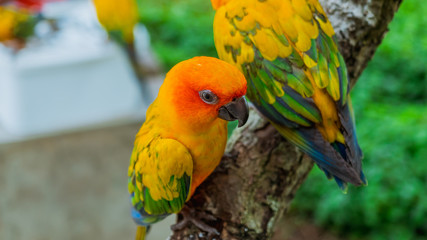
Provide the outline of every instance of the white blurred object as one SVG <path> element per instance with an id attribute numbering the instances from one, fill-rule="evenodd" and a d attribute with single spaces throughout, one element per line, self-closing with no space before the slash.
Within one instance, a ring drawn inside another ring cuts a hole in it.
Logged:
<path id="1" fill-rule="evenodd" d="M 52 16 L 61 15 L 61 30 L 53 36 L 40 42 L 29 45 L 15 55 L 11 54 L 9 50 L 0 45 L 0 125 L 8 134 L 21 137 L 50 134 L 54 132 L 123 119 L 136 118 L 142 119 L 148 104 L 143 104 L 138 83 L 122 50 L 114 44 L 106 40 L 106 34 L 97 26 L 96 17 L 90 3 L 85 1 L 56 3 L 59 14 L 55 12 L 55 5 L 49 6 L 46 13 Z M 0 130 L 0 141 L 4 134 Z"/>

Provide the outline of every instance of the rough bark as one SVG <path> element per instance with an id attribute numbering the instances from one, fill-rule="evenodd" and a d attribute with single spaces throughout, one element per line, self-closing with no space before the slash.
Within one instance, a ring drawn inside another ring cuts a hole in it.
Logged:
<path id="1" fill-rule="evenodd" d="M 280 136 L 268 122 L 252 108 L 250 118 L 246 126 L 235 131 L 227 146 L 227 157 L 224 157 L 220 165 L 215 171 L 198 189 L 187 205 L 199 213 L 205 213 L 217 219 L 213 221 L 205 220 L 206 223 L 218 229 L 221 234 L 217 239 L 268 239 L 272 236 L 276 222 L 287 209 L 296 191 L 300 186 L 313 166 L 313 162 Z M 354 84 L 371 58 L 387 31 L 387 26 L 393 17 L 402 0 L 320 0 L 326 11 L 336 31 L 341 49 L 347 63 L 350 77 Z M 182 230 L 174 232 L 170 239 L 205 239 L 206 235 L 194 226 L 190 226 Z M 178 221 L 182 220 L 180 215 Z"/>
<path id="2" fill-rule="evenodd" d="M 381 42 L 388 29 L 388 25 L 403 0 L 319 0 L 327 13 L 338 38 L 341 51 L 346 61 L 351 82 L 353 87 L 359 77 L 369 61 L 373 56 L 375 51 Z"/>

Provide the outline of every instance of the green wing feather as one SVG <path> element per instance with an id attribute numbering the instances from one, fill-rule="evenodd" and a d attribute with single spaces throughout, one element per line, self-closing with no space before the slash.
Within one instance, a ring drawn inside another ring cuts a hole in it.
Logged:
<path id="1" fill-rule="evenodd" d="M 134 221 L 149 224 L 159 221 L 165 216 L 172 213 L 176 213 L 180 211 L 188 198 L 191 185 L 192 170 L 193 164 L 191 154 L 182 144 L 175 140 L 157 137 L 144 145 L 136 141 L 132 155 L 128 174 L 129 176 L 128 186 L 133 207 L 141 215 Z"/>

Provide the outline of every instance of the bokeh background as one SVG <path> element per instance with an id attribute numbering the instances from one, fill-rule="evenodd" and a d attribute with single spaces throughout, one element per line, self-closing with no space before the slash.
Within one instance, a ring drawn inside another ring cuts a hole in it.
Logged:
<path id="1" fill-rule="evenodd" d="M 0 101 L 0 200 L 0 239 L 133 239 L 134 227 L 128 215 L 128 202 L 126 192 L 126 172 L 134 136 L 143 120 L 147 102 L 142 100 L 139 92 L 128 93 L 138 87 L 123 53 L 110 42 L 96 20 L 93 9 L 86 0 L 66 1 L 71 5 L 51 7 L 50 16 L 61 19 L 59 33 L 49 34 L 39 26 L 40 40 L 35 40 L 17 54 L 1 48 L 0 58 L 18 73 L 9 73 L 0 66 L 0 87 L 16 79 L 29 88 L 12 96 L 15 100 L 23 93 L 23 99 L 16 102 L 28 106 L 47 96 L 51 97 L 33 107 L 24 107 L 18 116 L 29 121 L 47 122 L 39 132 L 22 129 L 8 129 L 4 119 L 10 119 L 12 106 Z M 350 187 L 346 196 L 315 166 L 297 194 L 290 211 L 284 218 L 274 239 L 427 239 L 427 17 L 427 7 L 422 0 L 404 0 L 389 28 L 390 30 L 352 92 L 359 141 L 364 152 L 364 167 L 369 183 L 369 187 L 359 188 Z M 147 72 L 150 91 L 155 92 L 165 72 L 178 62 L 199 55 L 216 56 L 212 34 L 213 11 L 209 1 L 191 0 L 143 0 L 139 11 L 145 28 L 142 39 L 147 67 L 155 70 Z M 174 222 L 171 218 L 160 226 L 155 227 L 149 239 L 163 239 L 169 234 L 168 225 Z M 92 58 L 78 59 L 64 55 L 64 64 L 59 67 L 55 64 L 63 49 L 71 49 L 79 56 L 94 52 Z M 42 74 L 37 73 L 41 59 L 48 65 Z M 49 111 L 52 103 L 64 101 L 70 106 L 56 106 Z M 56 96 L 48 93 L 62 91 L 71 94 Z M 68 16 L 75 7 L 78 17 Z M 29 73 L 24 66 L 35 65 Z M 127 110 L 118 113 L 118 108 Z M 29 94 L 34 97 L 26 100 Z M 42 81 L 52 78 L 51 82 Z"/>

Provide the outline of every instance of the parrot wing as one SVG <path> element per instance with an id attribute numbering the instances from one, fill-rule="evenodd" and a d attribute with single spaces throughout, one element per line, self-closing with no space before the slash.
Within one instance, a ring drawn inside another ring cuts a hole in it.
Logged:
<path id="1" fill-rule="evenodd" d="M 131 161 L 128 174 L 129 178 L 129 190 L 133 207 L 132 214 L 135 221 L 141 225 L 147 225 L 158 221 L 170 214 L 179 212 L 182 208 L 189 197 L 193 168 L 193 162 L 191 154 L 186 147 L 176 140 L 170 139 L 165 139 L 158 136 L 148 143 L 141 146 L 137 141 L 131 157 Z"/>
<path id="2" fill-rule="evenodd" d="M 275 126 L 282 134 L 312 157 L 326 174 L 338 177 L 337 182 L 343 189 L 346 181 L 358 185 L 365 181 L 361 169 L 361 152 L 355 137 L 354 128 L 347 105 L 349 87 L 345 62 L 337 47 L 334 31 L 321 6 L 316 0 L 272 0 L 266 1 L 249 0 L 245 1 L 232 1 L 217 10 L 214 22 L 215 43 L 219 57 L 237 66 L 246 76 L 248 83 L 248 97 L 254 104 Z M 346 123 L 334 124 L 345 119 Z"/>

